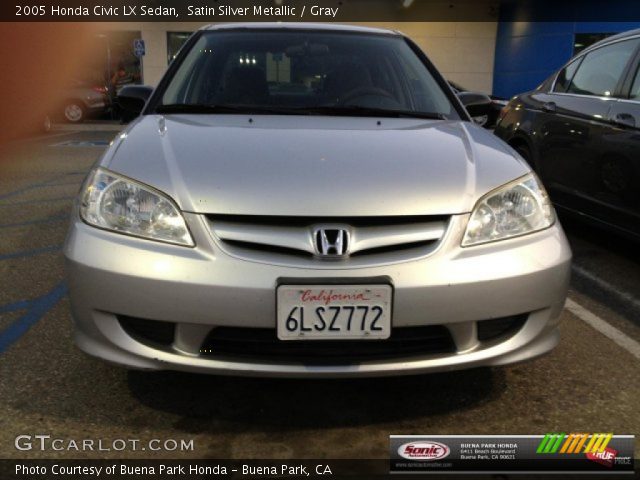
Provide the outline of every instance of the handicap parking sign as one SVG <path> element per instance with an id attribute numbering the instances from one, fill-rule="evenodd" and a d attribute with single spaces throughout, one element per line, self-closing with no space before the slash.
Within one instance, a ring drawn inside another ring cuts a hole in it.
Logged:
<path id="1" fill-rule="evenodd" d="M 145 44 L 144 40 L 140 39 L 134 39 L 133 44 L 133 51 L 135 56 L 139 58 L 145 55 Z"/>

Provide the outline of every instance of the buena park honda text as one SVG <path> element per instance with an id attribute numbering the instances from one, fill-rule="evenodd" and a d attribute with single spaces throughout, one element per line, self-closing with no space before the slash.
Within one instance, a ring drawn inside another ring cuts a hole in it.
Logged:
<path id="1" fill-rule="evenodd" d="M 406 374 L 513 363 L 544 354 L 558 343 L 557 321 L 567 293 L 571 252 L 543 186 L 524 160 L 505 143 L 473 123 L 469 115 L 484 115 L 490 106 L 480 96 L 464 92 L 458 97 L 415 44 L 398 32 L 363 27 L 301 24 L 234 24 L 203 28 L 189 39 L 155 90 L 137 85 L 124 88 L 119 101 L 125 109 L 142 114 L 115 139 L 88 176 L 78 198 L 65 248 L 77 346 L 91 355 L 136 369 L 167 369 L 239 375 L 300 376 L 353 376 Z"/>

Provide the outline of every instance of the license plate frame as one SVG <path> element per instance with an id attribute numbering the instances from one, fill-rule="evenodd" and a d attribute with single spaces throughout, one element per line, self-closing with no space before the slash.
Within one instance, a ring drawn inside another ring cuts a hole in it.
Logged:
<path id="1" fill-rule="evenodd" d="M 388 284 L 354 284 L 337 285 L 327 284 L 287 284 L 279 285 L 276 290 L 276 327 L 278 339 L 283 341 L 310 340 L 317 341 L 356 340 L 371 341 L 388 339 L 391 335 L 392 323 L 393 287 Z"/>

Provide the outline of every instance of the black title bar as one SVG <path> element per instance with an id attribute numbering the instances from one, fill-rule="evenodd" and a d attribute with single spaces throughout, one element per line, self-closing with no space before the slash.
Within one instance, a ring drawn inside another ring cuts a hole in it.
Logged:
<path id="1" fill-rule="evenodd" d="M 323 22 L 383 21 L 394 22 L 438 21 L 459 22 L 515 21 L 552 22 L 568 21 L 599 22 L 615 21 L 626 22 L 640 21 L 640 2 L 633 0 L 460 0 L 287 0 L 133 0 L 94 0 L 90 1 L 74 0 L 16 0 L 0 2 L 0 21 L 7 22 L 115 22 L 173 22 L 182 21 L 211 23 L 252 21 Z"/>

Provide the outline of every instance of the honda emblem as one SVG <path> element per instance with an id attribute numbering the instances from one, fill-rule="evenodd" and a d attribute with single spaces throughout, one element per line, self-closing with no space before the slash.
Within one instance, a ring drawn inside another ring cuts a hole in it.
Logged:
<path id="1" fill-rule="evenodd" d="M 348 254 L 350 236 L 348 230 L 343 228 L 329 228 L 321 227 L 314 230 L 314 241 L 317 254 L 326 257 L 333 257 L 344 256 Z"/>

